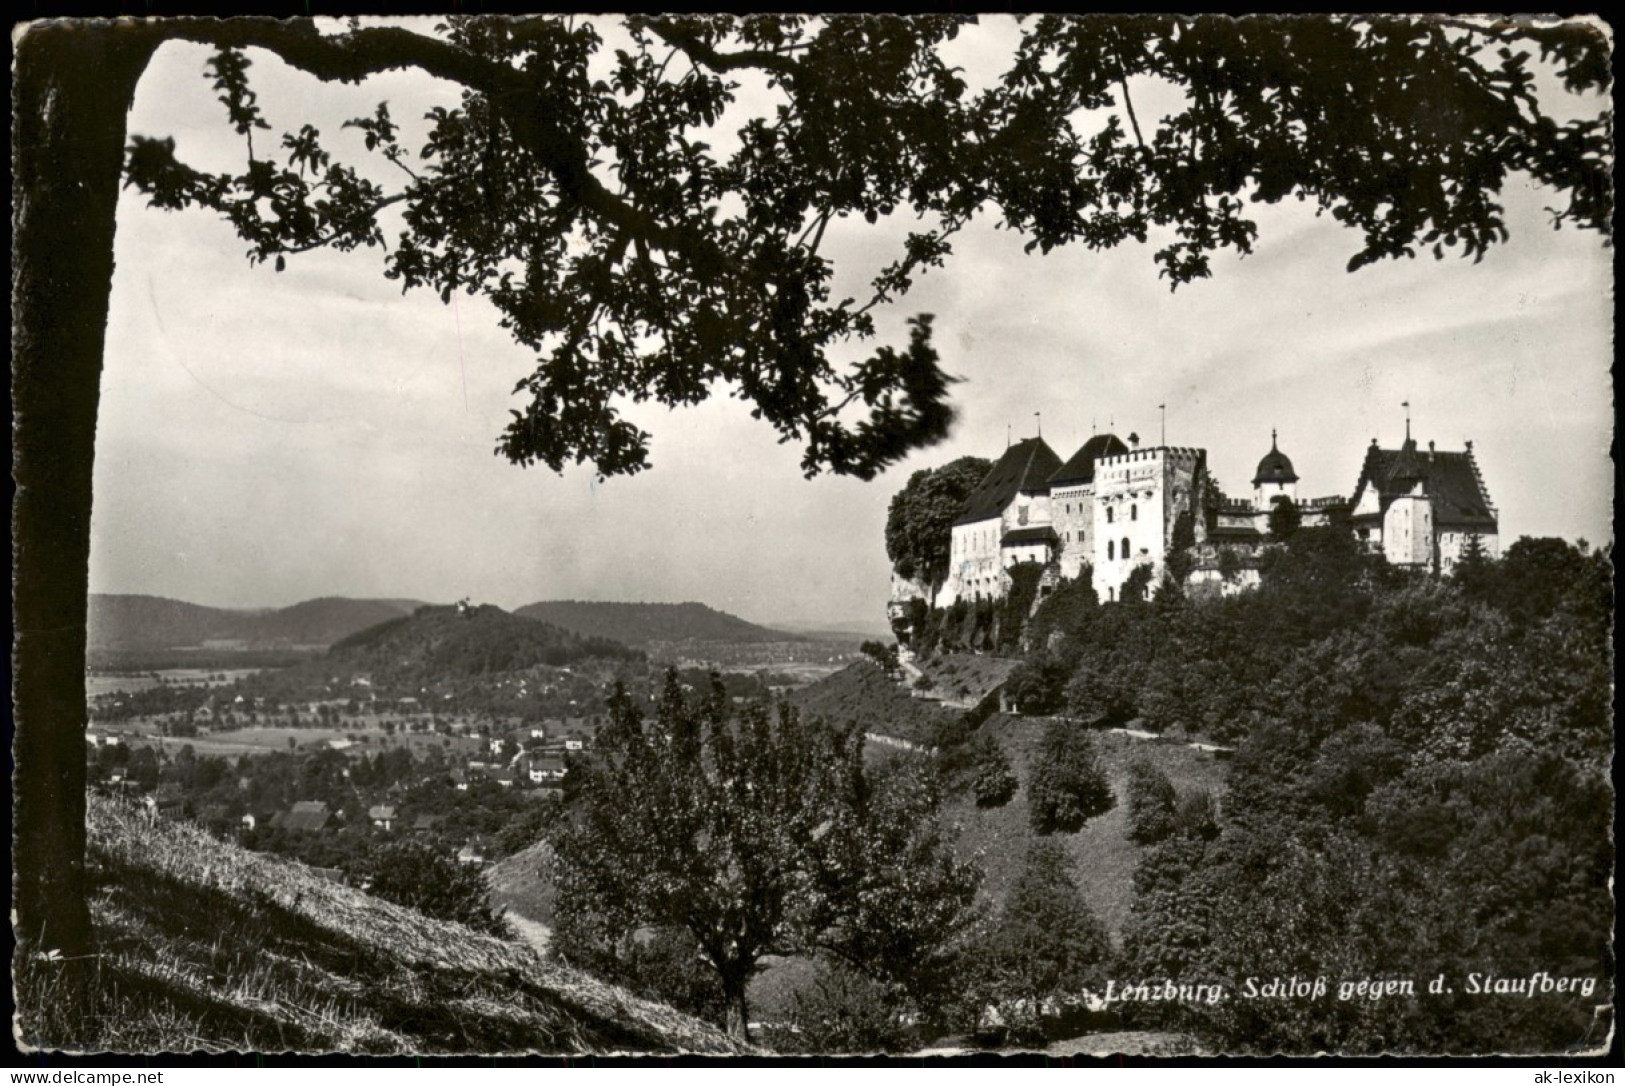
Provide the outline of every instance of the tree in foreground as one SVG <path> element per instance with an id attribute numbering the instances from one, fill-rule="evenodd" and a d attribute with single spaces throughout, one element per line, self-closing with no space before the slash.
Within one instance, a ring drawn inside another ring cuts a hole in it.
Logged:
<path id="1" fill-rule="evenodd" d="M 861 737 L 802 720 L 782 705 L 776 722 L 762 706 L 747 706 L 736 719 L 720 686 L 691 697 L 671 672 L 651 720 L 621 691 L 610 701 L 609 721 L 597 736 L 599 759 L 585 770 L 574 818 L 556 842 L 557 925 L 553 942 L 562 956 L 585 965 L 624 958 L 640 929 L 681 929 L 714 978 L 729 1034 L 748 1039 L 747 985 L 766 955 L 831 955 L 882 982 L 906 986 L 941 957 L 941 946 L 963 928 L 977 885 L 976 870 L 958 862 L 933 821 L 936 798 L 922 775 L 877 773 L 863 767 Z"/>
<path id="2" fill-rule="evenodd" d="M 276 266 L 312 248 L 385 248 L 384 273 L 407 286 L 484 295 L 538 361 L 496 451 L 519 465 L 591 462 L 606 476 L 645 468 L 649 437 L 617 413 L 622 399 L 693 405 L 724 387 L 803 454 L 803 468 L 868 477 L 947 434 L 954 412 L 923 315 L 899 341 L 873 347 L 877 314 L 951 256 L 954 235 L 992 209 L 1034 249 L 1166 239 L 1154 258 L 1173 285 L 1208 275 L 1213 252 L 1250 252 L 1257 233 L 1248 202 L 1311 201 L 1359 234 L 1350 269 L 1384 258 L 1450 250 L 1478 259 L 1507 233 L 1497 196 L 1514 170 L 1556 193 L 1555 221 L 1607 232 L 1612 208 L 1610 117 L 1603 111 L 1558 122 L 1538 97 L 1530 60 L 1537 52 L 1573 95 L 1609 86 L 1609 39 L 1595 27 L 1379 19 L 1041 18 L 1025 24 L 1003 75 L 973 91 L 946 54 L 962 18 L 632 17 L 607 79 L 590 63 L 608 51 L 591 20 L 457 16 L 437 32 L 253 18 L 49 22 L 27 27 L 15 47 L 13 164 L 14 627 L 16 916 L 25 948 L 82 961 L 91 946 L 84 872 L 83 672 L 86 606 L 94 445 L 120 183 L 127 180 L 161 209 L 206 208 L 233 224 L 254 260 Z M 335 140 L 311 126 L 269 138 L 247 73 L 258 50 L 323 83 L 409 70 L 457 88 L 414 147 L 383 103 Z M 213 172 L 191 166 L 171 138 L 126 133 L 126 116 L 149 59 L 174 40 L 213 48 L 208 74 L 245 149 L 241 167 Z M 863 220 L 885 235 L 890 253 L 862 290 L 840 297 L 825 242 L 831 222 Z M 1142 77 L 1166 85 L 1181 101 L 1144 125 L 1127 90 Z M 374 156 L 401 178 L 389 189 L 355 169 L 353 154 Z M 739 99 L 745 76 L 766 87 L 769 108 Z M 727 125 L 735 151 L 714 153 L 712 131 Z M 379 215 L 392 208 L 405 228 L 387 240 Z"/>
<path id="3" fill-rule="evenodd" d="M 1088 733 L 1075 723 L 1057 719 L 1047 725 L 1028 782 L 1029 817 L 1032 828 L 1040 835 L 1077 832 L 1087 820 L 1111 809 L 1116 800 Z"/>
<path id="4" fill-rule="evenodd" d="M 1172 835 L 1179 823 L 1179 800 L 1174 786 L 1162 770 L 1144 759 L 1137 759 L 1129 765 L 1127 791 L 1129 838 L 1140 845 L 1153 845 Z"/>
<path id="5" fill-rule="evenodd" d="M 500 909 L 492 906 L 489 887 L 479 869 L 466 866 L 429 845 L 415 842 L 402 842 L 377 849 L 368 865 L 370 878 L 369 893 L 416 910 L 430 917 L 457 922 L 487 934 L 510 938 L 512 933 Z"/>
<path id="6" fill-rule="evenodd" d="M 914 472 L 903 489 L 894 495 L 889 506 L 885 534 L 887 553 L 898 576 L 917 580 L 925 585 L 933 599 L 950 572 L 951 529 L 967 498 L 992 468 L 992 463 L 984 458 L 965 456 L 936 469 L 924 469 Z"/>
<path id="7" fill-rule="evenodd" d="M 1059 1008 L 1060 1002 L 1099 985 L 1112 950 L 1104 927 L 1083 899 L 1065 851 L 1055 841 L 1037 840 L 1030 845 L 1023 868 L 990 932 L 977 944 L 969 989 L 976 1017 L 992 1008 L 1010 1040 L 1028 1041 L 1042 1039 L 1041 1019 Z"/>
<path id="8" fill-rule="evenodd" d="M 977 807 L 1002 807 L 1016 794 L 1019 784 L 1009 757 L 995 738 L 987 732 L 981 732 L 971 744 L 972 789 Z"/>

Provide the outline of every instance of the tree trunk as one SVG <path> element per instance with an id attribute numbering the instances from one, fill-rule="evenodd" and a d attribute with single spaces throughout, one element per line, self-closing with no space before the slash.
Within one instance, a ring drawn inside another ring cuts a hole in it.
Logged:
<path id="1" fill-rule="evenodd" d="M 748 984 L 748 972 L 737 976 L 730 972 L 724 972 L 721 977 L 725 1007 L 725 1031 L 728 1036 L 744 1044 L 750 1044 L 749 1025 L 746 992 Z"/>
<path id="2" fill-rule="evenodd" d="M 113 266 L 114 231 L 127 115 L 136 84 L 159 38 L 152 28 L 90 21 L 39 25 L 25 32 L 15 49 L 13 175 L 13 647 L 13 903 L 18 955 L 83 959 L 92 948 L 84 864 L 87 584 L 95 429 Z"/>

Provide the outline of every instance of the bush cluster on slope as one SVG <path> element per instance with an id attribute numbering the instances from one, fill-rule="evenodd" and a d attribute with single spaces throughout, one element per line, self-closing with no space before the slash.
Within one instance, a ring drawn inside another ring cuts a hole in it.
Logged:
<path id="1" fill-rule="evenodd" d="M 1607 992 L 1612 968 L 1610 874 L 1610 573 L 1606 557 L 1553 541 L 1523 541 L 1454 581 L 1329 583 L 1288 547 L 1289 577 L 1251 604 L 1319 629 L 1316 638 L 1287 629 L 1275 677 L 1234 760 L 1222 812 L 1181 807 L 1178 829 L 1149 850 L 1136 877 L 1137 904 L 1124 938 L 1127 970 L 1193 981 L 1227 981 L 1311 971 L 1331 977 L 1416 980 L 1418 992 L 1386 1000 L 1230 1001 L 1147 1012 L 1141 1022 L 1172 1021 L 1207 1034 L 1230 1050 L 1469 1053 L 1557 1050 L 1600 1041 L 1592 1008 Z M 1470 991 L 1470 974 L 1527 977 L 1542 970 L 1594 988 L 1500 996 Z M 1345 605 L 1341 623 L 1327 629 L 1310 605 L 1315 584 Z M 1443 975 L 1448 991 L 1428 993 L 1422 985 Z"/>

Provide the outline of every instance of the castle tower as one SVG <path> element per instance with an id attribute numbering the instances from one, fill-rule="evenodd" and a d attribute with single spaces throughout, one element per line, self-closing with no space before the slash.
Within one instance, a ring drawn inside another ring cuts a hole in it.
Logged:
<path id="1" fill-rule="evenodd" d="M 1062 577 L 1072 579 L 1078 576 L 1084 563 L 1093 562 L 1094 530 L 1095 465 L 1101 458 L 1128 454 L 1130 448 L 1112 433 L 1094 435 L 1049 478 L 1051 516 L 1059 547 L 1059 572 Z"/>
<path id="2" fill-rule="evenodd" d="M 1388 482 L 1394 495 L 1383 517 L 1384 548 L 1390 563 L 1412 567 L 1431 567 L 1434 546 L 1433 503 L 1428 491 L 1427 478 L 1417 454 L 1415 441 L 1408 436 L 1391 470 Z"/>
<path id="3" fill-rule="evenodd" d="M 1368 451 L 1352 504 L 1352 523 L 1357 536 L 1369 550 L 1380 552 L 1393 564 L 1448 574 L 1475 536 L 1485 555 L 1498 555 L 1498 515 L 1490 500 L 1469 441 L 1464 452 L 1442 452 L 1430 441 L 1424 453 L 1409 434 L 1399 450 L 1381 450 L 1374 441 Z"/>
<path id="4" fill-rule="evenodd" d="M 1181 521 L 1188 522 L 1194 535 L 1198 479 L 1205 473 L 1206 451 L 1192 447 L 1131 448 L 1128 452 L 1098 459 L 1095 464 L 1092 541 L 1093 584 L 1101 602 L 1119 600 L 1125 582 L 1136 567 L 1150 565 L 1153 582 L 1161 573 Z"/>
<path id="5" fill-rule="evenodd" d="M 1291 460 L 1278 449 L 1276 431 L 1272 429 L 1272 448 L 1260 461 L 1253 480 L 1254 492 L 1254 507 L 1259 510 L 1268 511 L 1277 499 L 1285 498 L 1296 503 L 1297 499 L 1296 485 L 1299 477 L 1295 473 Z"/>

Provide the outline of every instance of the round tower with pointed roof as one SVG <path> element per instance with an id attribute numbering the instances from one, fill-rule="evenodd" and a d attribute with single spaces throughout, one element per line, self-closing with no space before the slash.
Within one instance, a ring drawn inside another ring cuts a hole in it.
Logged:
<path id="1" fill-rule="evenodd" d="M 1272 449 L 1259 461 L 1253 482 L 1254 488 L 1254 508 L 1267 511 L 1278 498 L 1285 498 L 1297 503 L 1296 486 L 1298 479 L 1290 459 L 1279 450 L 1276 431 L 1272 429 Z"/>

